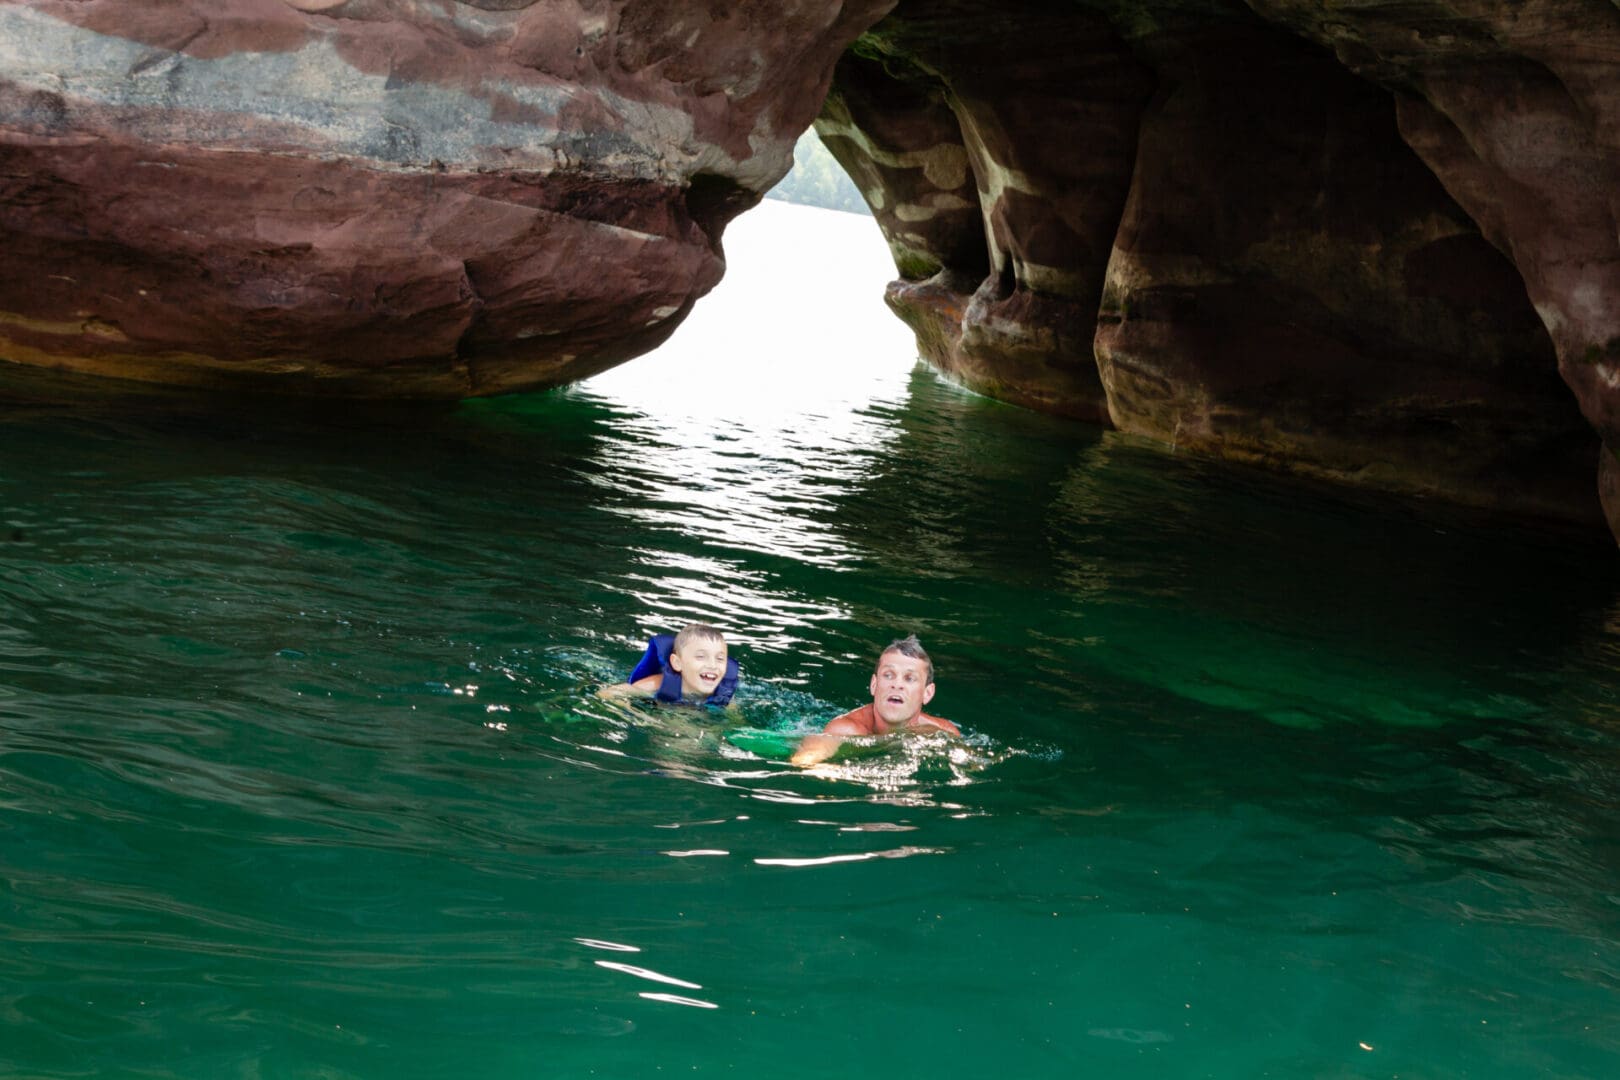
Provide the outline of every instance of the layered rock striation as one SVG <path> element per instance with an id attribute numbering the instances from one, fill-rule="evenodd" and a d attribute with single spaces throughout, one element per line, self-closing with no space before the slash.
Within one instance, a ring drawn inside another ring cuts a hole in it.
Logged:
<path id="1" fill-rule="evenodd" d="M 174 383 L 365 395 L 453 397 L 556 385 L 591 374 L 658 345 L 723 273 L 721 230 L 790 168 L 793 143 L 820 107 L 836 56 L 893 1 L 807 0 L 798 4 L 615 0 L 0 0 L 0 356 L 25 363 Z"/>

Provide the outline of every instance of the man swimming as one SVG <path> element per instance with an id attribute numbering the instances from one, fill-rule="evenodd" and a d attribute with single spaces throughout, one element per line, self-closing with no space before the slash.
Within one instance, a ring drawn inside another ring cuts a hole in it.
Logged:
<path id="1" fill-rule="evenodd" d="M 905 731 L 941 731 L 959 738 L 961 731 L 951 721 L 923 713 L 922 708 L 931 701 L 936 691 L 931 660 L 914 634 L 891 643 L 880 655 L 869 687 L 874 701 L 831 720 L 821 734 L 805 737 L 791 758 L 792 764 L 806 766 L 818 764 L 836 753 L 845 737 L 879 735 Z"/>

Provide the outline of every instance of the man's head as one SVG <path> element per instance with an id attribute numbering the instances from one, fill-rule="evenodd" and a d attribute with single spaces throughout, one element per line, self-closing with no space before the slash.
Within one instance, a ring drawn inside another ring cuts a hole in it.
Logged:
<path id="1" fill-rule="evenodd" d="M 712 695 L 727 671 L 727 649 L 724 637 L 719 630 L 710 625 L 694 623 L 686 626 L 675 636 L 669 659 L 669 667 L 681 676 L 683 697 L 707 697 Z"/>
<path id="2" fill-rule="evenodd" d="M 889 726 L 902 727 L 910 723 L 933 697 L 935 690 L 931 660 L 914 634 L 887 645 L 880 655 L 870 686 L 875 714 Z"/>

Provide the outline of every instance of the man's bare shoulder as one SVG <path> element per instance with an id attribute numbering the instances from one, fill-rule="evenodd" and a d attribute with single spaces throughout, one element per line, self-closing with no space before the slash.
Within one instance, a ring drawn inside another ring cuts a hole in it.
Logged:
<path id="1" fill-rule="evenodd" d="M 938 729 L 954 737 L 961 738 L 961 731 L 954 723 L 943 718 L 920 713 L 911 725 L 913 729 L 930 727 Z"/>
<path id="2" fill-rule="evenodd" d="M 873 711 L 870 706 L 862 706 L 839 716 L 828 722 L 824 730 L 825 735 L 869 735 L 874 733 Z"/>

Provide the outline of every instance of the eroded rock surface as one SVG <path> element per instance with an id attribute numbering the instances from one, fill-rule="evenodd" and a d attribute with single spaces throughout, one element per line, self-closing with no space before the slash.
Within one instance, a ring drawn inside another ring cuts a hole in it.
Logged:
<path id="1" fill-rule="evenodd" d="M 1405 72 L 1378 64 L 1372 44 L 1345 57 L 1346 21 L 1434 59 L 1450 46 L 1414 41 L 1429 30 L 1410 6 L 1365 5 L 1328 17 L 1312 3 L 1113 3 L 977 5 L 950 0 L 905 0 L 843 59 L 818 129 L 869 194 L 901 271 L 888 296 L 932 363 L 991 396 L 1095 419 L 1181 447 L 1371 486 L 1590 524 L 1598 520 L 1593 429 L 1612 437 L 1591 351 L 1607 349 L 1606 321 L 1569 336 L 1570 317 L 1519 276 L 1519 256 L 1489 193 L 1506 187 L 1528 206 L 1567 201 L 1614 233 L 1613 219 L 1590 204 L 1607 180 L 1584 158 L 1581 169 L 1551 168 L 1562 186 L 1530 193 L 1460 157 L 1475 135 L 1435 145 L 1433 110 Z M 1546 154 L 1574 122 L 1568 109 L 1539 145 Z M 1478 72 L 1477 108 L 1491 100 L 1489 72 Z M 940 164 L 966 159 L 973 177 L 966 182 Z M 1508 99 L 1531 109 L 1519 82 Z"/>
<path id="2" fill-rule="evenodd" d="M 694 2 L 651 0 L 0 0 L 0 355 L 13 361 L 182 384 L 253 385 L 294 392 L 450 397 L 556 385 L 603 369 L 658 345 L 722 274 L 721 230 L 790 167 L 792 146 L 820 106 L 836 56 L 893 1 Z"/>

